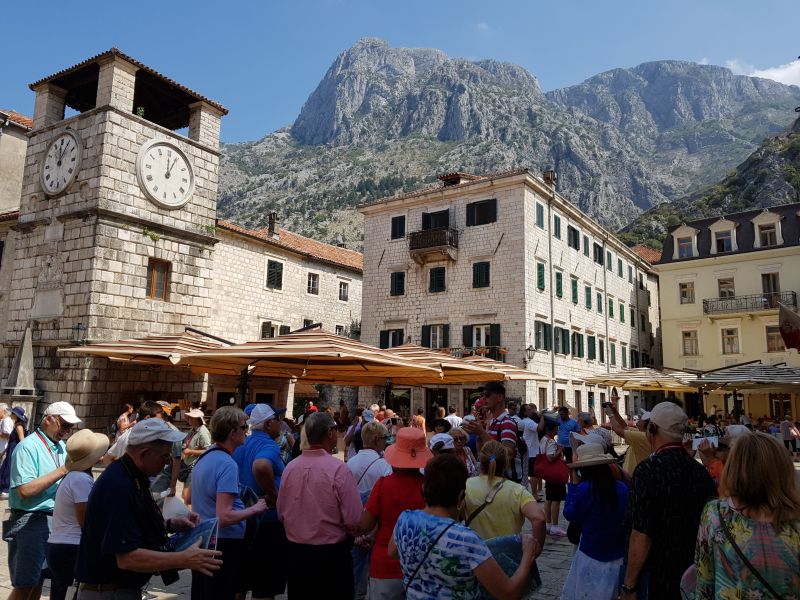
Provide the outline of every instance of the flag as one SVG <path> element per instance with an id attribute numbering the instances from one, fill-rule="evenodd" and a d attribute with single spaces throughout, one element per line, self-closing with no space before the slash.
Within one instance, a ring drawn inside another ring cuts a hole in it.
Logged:
<path id="1" fill-rule="evenodd" d="M 779 329 L 784 342 L 785 347 L 788 349 L 792 348 L 800 350 L 800 315 L 790 309 L 783 304 L 779 302 Z"/>

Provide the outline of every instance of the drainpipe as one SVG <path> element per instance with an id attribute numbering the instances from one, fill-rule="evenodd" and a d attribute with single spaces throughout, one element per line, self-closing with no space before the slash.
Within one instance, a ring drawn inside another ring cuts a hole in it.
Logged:
<path id="1" fill-rule="evenodd" d="M 544 171 L 543 175 L 545 184 L 551 185 L 551 197 L 547 203 L 548 208 L 547 213 L 548 251 L 549 296 L 549 314 L 551 327 L 551 331 L 554 336 L 554 302 L 553 295 L 555 291 L 553 287 L 554 283 L 552 252 L 552 233 L 553 229 L 552 210 L 552 205 L 555 201 L 556 195 L 556 187 L 557 175 L 554 170 Z M 551 395 L 555 407 L 556 403 L 555 346 L 555 340 L 551 338 L 551 350 L 550 354 L 551 366 Z"/>

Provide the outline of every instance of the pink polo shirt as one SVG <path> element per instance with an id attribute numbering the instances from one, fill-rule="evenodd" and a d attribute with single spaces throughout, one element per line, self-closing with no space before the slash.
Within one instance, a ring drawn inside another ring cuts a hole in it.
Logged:
<path id="1" fill-rule="evenodd" d="M 287 537 L 290 541 L 301 544 L 316 545 L 334 544 L 343 541 L 349 533 L 357 527 L 362 513 L 362 505 L 356 481 L 346 464 L 332 456 L 323 449 L 306 449 L 300 456 L 289 463 L 283 473 L 277 501 L 278 514 L 285 527 Z"/>

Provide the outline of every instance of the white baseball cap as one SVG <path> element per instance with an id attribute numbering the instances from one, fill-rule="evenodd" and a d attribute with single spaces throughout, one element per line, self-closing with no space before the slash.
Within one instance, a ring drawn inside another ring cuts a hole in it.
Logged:
<path id="1" fill-rule="evenodd" d="M 161 441 L 173 443 L 181 441 L 185 438 L 185 434 L 177 430 L 170 427 L 166 422 L 159 418 L 150 418 L 139 421 L 131 428 L 128 440 L 129 445 L 134 446 L 156 441 Z"/>
<path id="2" fill-rule="evenodd" d="M 429 441 L 429 448 L 433 449 L 437 444 L 442 443 L 442 445 L 439 450 L 449 450 L 455 449 L 454 442 L 452 436 L 448 433 L 437 433 L 432 436 Z"/>
<path id="3" fill-rule="evenodd" d="M 247 424 L 251 426 L 256 426 L 276 417 L 281 412 L 285 412 L 285 409 L 276 411 L 271 405 L 263 403 L 265 404 L 257 404 L 252 411 Z"/>
<path id="4" fill-rule="evenodd" d="M 51 404 L 45 409 L 44 414 L 46 416 L 58 416 L 68 423 L 73 425 L 81 422 L 81 419 L 77 417 L 74 407 L 69 403 L 65 401 L 58 401 Z"/>

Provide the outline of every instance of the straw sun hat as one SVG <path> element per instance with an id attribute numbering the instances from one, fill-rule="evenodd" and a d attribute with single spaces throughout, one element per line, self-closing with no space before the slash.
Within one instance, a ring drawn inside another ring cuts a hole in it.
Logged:
<path id="1" fill-rule="evenodd" d="M 65 464 L 70 471 L 85 471 L 94 465 L 107 452 L 109 445 L 109 440 L 107 436 L 100 433 L 95 433 L 88 429 L 82 429 L 71 436 L 66 442 L 67 457 Z"/>
<path id="2" fill-rule="evenodd" d="M 615 463 L 617 461 L 614 457 L 605 453 L 605 447 L 600 443 L 584 443 L 575 450 L 575 460 L 567 466 L 571 469 L 599 465 Z"/>
<path id="3" fill-rule="evenodd" d="M 400 468 L 424 468 L 427 463 L 433 456 L 432 452 L 427 447 L 425 433 L 420 429 L 409 427 L 404 427 L 397 432 L 396 437 L 396 442 L 386 449 L 384 455 L 385 460 L 393 467 Z"/>

